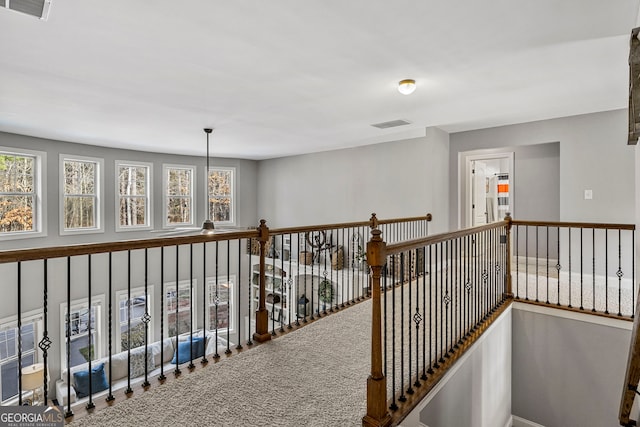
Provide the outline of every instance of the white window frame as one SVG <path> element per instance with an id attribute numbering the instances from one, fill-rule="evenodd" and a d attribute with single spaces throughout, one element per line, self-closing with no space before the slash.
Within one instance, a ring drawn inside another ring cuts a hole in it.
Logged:
<path id="1" fill-rule="evenodd" d="M 211 166 L 205 178 L 205 192 L 206 196 L 205 211 L 205 218 L 209 218 L 209 200 L 212 195 L 208 194 L 209 190 L 208 184 L 209 174 L 216 171 L 231 172 L 231 195 L 229 196 L 230 200 L 230 221 L 218 221 L 211 217 L 210 219 L 216 224 L 228 225 L 232 226 L 236 224 L 235 213 L 236 191 L 236 187 L 235 183 L 236 179 L 236 168 L 234 167 Z"/>
<path id="2" fill-rule="evenodd" d="M 163 228 L 177 228 L 194 226 L 195 222 L 195 214 L 196 210 L 194 197 L 196 185 L 195 184 L 195 179 L 196 167 L 191 165 L 163 164 Z M 169 201 L 168 186 L 169 170 L 176 169 L 189 170 L 191 173 L 191 186 L 189 198 L 191 202 L 190 205 L 190 215 L 191 221 L 187 223 L 169 223 L 168 218 L 168 199 Z"/>
<path id="3" fill-rule="evenodd" d="M 120 352 L 123 351 L 122 346 L 122 326 L 127 324 L 127 319 L 122 319 L 121 314 L 120 303 L 127 300 L 128 291 L 125 289 L 116 292 L 115 303 L 116 301 L 116 317 L 117 321 L 116 334 L 116 352 Z M 153 285 L 148 285 L 147 292 L 147 307 L 151 320 L 148 325 L 148 343 L 150 344 L 154 342 L 153 337 L 154 336 L 153 331 Z M 130 299 L 132 299 L 145 296 L 145 291 L 144 287 L 131 288 Z M 132 316 L 132 320 L 138 318 Z"/>
<path id="4" fill-rule="evenodd" d="M 18 149 L 0 146 L 0 154 L 4 154 L 29 157 L 34 158 L 34 209 L 33 214 L 35 222 L 32 230 L 28 231 L 20 231 L 0 233 L 0 241 L 39 237 L 46 237 L 47 233 L 46 196 L 47 187 L 46 184 L 47 180 L 42 178 L 47 176 L 47 169 L 46 152 L 22 149 Z"/>
<path id="5" fill-rule="evenodd" d="M 172 337 L 176 334 L 170 334 L 169 329 L 175 325 L 175 322 L 169 323 L 169 311 L 167 295 L 169 291 L 176 289 L 176 284 L 174 280 L 173 282 L 164 283 L 163 305 L 164 317 L 163 321 L 166 326 L 165 332 L 167 337 Z M 193 278 L 193 291 L 191 300 L 192 318 L 193 331 L 195 332 L 198 330 L 197 321 L 197 280 Z M 191 283 L 190 279 L 178 281 L 178 289 L 189 289 Z M 189 334 L 190 331 L 182 331 L 179 335 L 184 335 Z M 181 310 L 177 307 L 177 313 Z"/>
<path id="6" fill-rule="evenodd" d="M 153 193 L 152 184 L 153 163 L 116 160 L 115 165 L 115 192 L 115 232 L 147 230 L 153 228 L 153 204 L 152 197 Z M 134 196 L 120 195 L 119 169 L 122 167 L 146 168 L 146 180 L 145 184 L 146 194 L 141 196 Z M 120 222 L 120 199 L 124 197 L 145 198 L 145 224 L 141 225 L 122 225 Z"/>
<path id="7" fill-rule="evenodd" d="M 41 361 L 41 351 L 38 346 L 43 336 L 43 314 L 40 309 L 23 314 L 21 324 L 24 327 L 26 323 L 34 323 L 34 349 L 25 353 L 34 353 L 34 363 L 37 363 Z M 14 315 L 0 320 L 0 330 L 3 330 L 11 328 L 17 328 L 17 316 Z M 19 400 L 18 395 L 14 396 L 1 402 L 2 405 L 16 405 Z M 0 400 L 2 400 L 1 385 L 2 387 L 2 375 L 0 370 Z M 23 399 L 30 391 L 22 390 Z M 10 359 L 17 359 L 17 354 Z M 30 365 L 23 365 L 22 368 L 23 368 Z M 25 355 L 24 349 L 22 355 Z"/>
<path id="8" fill-rule="evenodd" d="M 218 287 L 225 283 L 229 283 L 229 295 L 228 302 L 224 304 L 228 305 L 229 315 L 229 328 L 223 328 L 218 329 L 218 333 L 226 333 L 228 329 L 230 334 L 235 333 L 236 319 L 234 315 L 235 303 L 235 297 L 236 275 L 232 275 L 228 276 L 218 276 Z M 213 328 L 210 311 L 215 306 L 213 298 L 215 294 L 216 278 L 214 277 L 207 277 L 207 306 L 206 327 L 208 331 L 215 331 L 214 326 Z"/>
<path id="9" fill-rule="evenodd" d="M 59 204 L 60 226 L 59 230 L 60 235 L 90 234 L 95 233 L 100 233 L 104 232 L 104 227 L 103 223 L 104 211 L 102 200 L 102 196 L 104 193 L 103 177 L 104 165 L 104 160 L 100 158 L 89 157 L 64 154 L 60 154 L 59 169 L 59 187 L 60 199 Z M 87 162 L 95 163 L 96 167 L 94 188 L 96 193 L 95 196 L 96 206 L 94 207 L 95 219 L 95 227 L 71 228 L 65 228 L 65 170 L 64 165 L 65 161 Z"/>
<path id="10" fill-rule="evenodd" d="M 96 307 L 96 315 L 95 324 L 92 325 L 96 332 L 95 346 L 94 350 L 95 356 L 92 361 L 100 360 L 103 356 L 103 341 L 105 335 L 103 329 L 103 317 L 107 315 L 105 308 L 105 297 L 103 294 L 92 296 L 91 305 Z M 67 314 L 67 302 L 60 303 L 60 351 L 61 355 L 60 360 L 61 372 L 67 368 L 66 351 L 67 340 L 66 333 L 66 323 L 65 319 Z M 89 308 L 88 300 L 86 298 L 72 301 L 69 307 L 71 312 Z"/>

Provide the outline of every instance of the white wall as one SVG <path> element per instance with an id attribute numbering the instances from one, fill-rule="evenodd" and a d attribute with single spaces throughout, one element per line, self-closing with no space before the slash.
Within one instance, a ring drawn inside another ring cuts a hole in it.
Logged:
<path id="1" fill-rule="evenodd" d="M 597 427 L 618 425 L 617 418 L 624 381 L 631 332 L 632 322 L 601 318 L 587 314 L 573 313 L 548 308 L 516 303 L 513 312 L 512 410 L 513 415 L 549 427 Z"/>
<path id="2" fill-rule="evenodd" d="M 627 146 L 627 110 L 625 109 L 486 129 L 450 134 L 450 187 L 452 194 L 450 201 L 451 225 L 456 227 L 459 204 L 457 196 L 459 153 L 472 150 L 491 149 L 556 142 L 560 143 L 560 172 L 559 181 L 560 221 L 614 222 L 631 223 L 635 221 L 635 195 L 634 174 L 635 158 L 633 147 Z M 593 189 L 593 200 L 584 200 L 584 189 Z M 516 157 L 516 180 L 518 175 Z M 519 186 L 528 184 L 519 182 Z M 540 174 L 547 173 L 541 169 Z"/>
<path id="3" fill-rule="evenodd" d="M 449 135 L 438 128 L 428 128 L 425 137 L 361 147 L 261 161 L 258 173 L 258 211 L 260 216 L 268 220 L 271 227 L 318 224 L 368 220 L 373 211 L 380 218 L 393 218 L 424 215 L 429 212 L 433 214 L 432 231 L 446 231 L 448 227 L 449 187 L 447 183 L 448 175 Z"/>
<path id="4" fill-rule="evenodd" d="M 418 425 L 418 421 L 429 427 L 504 427 L 511 416 L 511 360 L 512 334 L 511 329 L 512 319 L 510 306 L 491 326 L 452 369 L 438 385 L 400 425 L 408 427 Z"/>

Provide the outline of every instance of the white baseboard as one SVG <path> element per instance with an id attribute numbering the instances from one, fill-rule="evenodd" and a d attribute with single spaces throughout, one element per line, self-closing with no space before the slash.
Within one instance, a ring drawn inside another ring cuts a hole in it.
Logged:
<path id="1" fill-rule="evenodd" d="M 522 418 L 512 415 L 512 427 L 545 427 L 545 426 Z"/>

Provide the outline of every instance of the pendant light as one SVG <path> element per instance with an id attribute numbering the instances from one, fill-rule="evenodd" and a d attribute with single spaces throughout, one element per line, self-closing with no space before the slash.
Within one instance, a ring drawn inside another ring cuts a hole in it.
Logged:
<path id="1" fill-rule="evenodd" d="M 206 158 L 205 189 L 206 187 L 206 203 L 207 219 L 203 223 L 201 230 L 202 234 L 214 234 L 214 224 L 210 217 L 209 196 L 209 140 L 209 136 L 213 130 L 212 128 L 205 128 L 203 129 L 206 134 L 207 145 Z"/>

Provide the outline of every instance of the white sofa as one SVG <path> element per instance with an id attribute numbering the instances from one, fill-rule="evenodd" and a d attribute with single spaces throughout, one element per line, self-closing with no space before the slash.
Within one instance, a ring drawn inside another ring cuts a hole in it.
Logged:
<path id="1" fill-rule="evenodd" d="M 161 342 L 156 342 L 148 346 L 147 361 L 148 377 L 151 378 L 159 375 L 163 366 L 166 377 L 175 370 L 175 364 L 171 363 L 175 352 L 175 338 L 167 338 L 162 342 L 163 350 L 161 354 Z M 110 371 L 112 376 L 111 387 L 114 392 L 127 386 L 128 364 L 128 352 L 124 351 L 111 356 L 111 366 L 107 357 L 92 361 L 92 370 L 102 362 L 108 383 Z M 144 346 L 131 350 L 131 384 L 141 383 L 144 379 L 145 366 L 144 361 L 145 357 Z M 56 381 L 55 392 L 59 405 L 66 406 L 68 393 L 67 378 L 67 372 L 65 368 L 61 374 L 61 378 Z M 88 362 L 71 368 L 71 378 L 70 399 L 72 404 L 77 404 L 88 401 L 88 395 L 79 399 L 74 380 L 74 373 L 88 370 Z M 215 353 L 215 337 L 213 333 L 207 332 L 204 344 L 205 354 L 210 355 Z M 224 352 L 228 342 L 219 335 L 218 340 L 218 352 Z M 109 393 L 107 389 L 93 393 L 93 398 L 105 396 Z M 189 341 L 189 334 L 179 336 L 179 342 Z M 181 348 L 181 359 L 188 358 L 188 350 L 183 353 Z M 194 337 L 201 336 L 201 332 L 194 333 Z M 194 364 L 200 358 L 194 358 Z"/>

